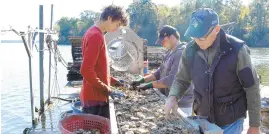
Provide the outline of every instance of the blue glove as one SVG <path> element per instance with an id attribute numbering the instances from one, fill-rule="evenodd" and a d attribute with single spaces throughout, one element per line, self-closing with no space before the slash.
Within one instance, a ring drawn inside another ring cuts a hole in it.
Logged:
<path id="1" fill-rule="evenodd" d="M 119 91 L 110 91 L 110 94 L 109 94 L 112 98 L 113 100 L 116 96 L 117 98 L 121 98 L 125 97 L 125 94 L 123 92 Z"/>
<path id="2" fill-rule="evenodd" d="M 122 80 L 121 80 L 117 81 L 117 83 L 115 85 L 115 87 L 124 87 L 124 81 Z"/>
<path id="3" fill-rule="evenodd" d="M 120 83 L 124 84 L 126 82 L 123 80 L 119 80 Z"/>
<path id="4" fill-rule="evenodd" d="M 130 87 L 130 85 L 126 82 L 123 80 L 119 80 L 119 82 L 120 84 L 115 85 L 119 87 L 124 87 L 129 89 Z"/>

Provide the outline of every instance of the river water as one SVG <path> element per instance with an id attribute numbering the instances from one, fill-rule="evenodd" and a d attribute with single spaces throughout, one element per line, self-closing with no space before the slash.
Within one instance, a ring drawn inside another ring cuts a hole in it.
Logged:
<path id="1" fill-rule="evenodd" d="M 1 100 L 1 134 L 18 134 L 22 133 L 24 129 L 31 126 L 30 98 L 29 85 L 28 62 L 28 58 L 23 44 L 0 44 L 0 78 Z M 258 74 L 262 76 L 262 84 L 269 86 L 269 48 L 252 48 L 251 51 L 252 57 L 252 61 L 254 65 L 257 70 Z M 32 64 L 33 70 L 33 83 L 36 106 L 39 107 L 39 63 L 38 59 L 39 57 L 38 53 L 34 48 L 33 53 L 33 60 Z M 66 78 L 67 70 L 64 66 L 59 63 L 58 66 L 58 83 L 61 90 L 67 82 Z M 44 77 L 45 93 L 47 93 L 46 91 L 48 83 L 48 53 L 49 52 L 45 51 L 44 60 Z M 60 50 L 63 57 L 66 61 L 71 61 L 71 46 L 60 46 Z M 56 94 L 59 89 L 54 91 L 53 89 L 52 96 Z M 54 69 L 52 69 L 52 74 L 54 74 Z M 45 98 L 48 96 L 45 94 Z M 54 64 L 52 67 L 55 68 Z M 52 83 L 53 85 L 53 78 Z"/>

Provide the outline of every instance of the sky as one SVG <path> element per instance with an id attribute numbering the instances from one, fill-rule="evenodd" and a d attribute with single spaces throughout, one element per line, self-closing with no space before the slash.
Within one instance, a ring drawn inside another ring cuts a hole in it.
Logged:
<path id="1" fill-rule="evenodd" d="M 20 31 L 26 31 L 28 25 L 34 27 L 38 27 L 39 17 L 39 5 L 44 5 L 44 27 L 49 29 L 50 13 L 50 7 L 52 3 L 54 6 L 54 22 L 65 16 L 68 17 L 78 17 L 80 13 L 84 10 L 88 10 L 99 11 L 105 6 L 112 4 L 119 5 L 127 8 L 129 4 L 133 2 L 133 0 L 6 0 L 0 2 L 0 18 L 1 16 L 0 25 L 0 29 L 8 29 L 10 25 L 13 29 L 17 29 Z M 174 6 L 179 5 L 181 0 L 151 0 L 156 4 L 164 4 L 170 6 Z M 16 40 L 21 38 L 17 37 L 12 33 L 7 33 L 3 35 L 0 35 L 2 39 L 7 39 L 14 38 Z M 243 0 L 246 6 L 251 0 Z"/>

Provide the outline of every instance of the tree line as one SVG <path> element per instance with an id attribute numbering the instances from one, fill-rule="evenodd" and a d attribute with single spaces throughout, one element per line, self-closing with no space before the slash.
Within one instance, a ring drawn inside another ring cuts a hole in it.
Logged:
<path id="1" fill-rule="evenodd" d="M 190 39 L 183 36 L 188 26 L 188 22 L 193 11 L 199 8 L 204 7 L 208 7 L 214 9 L 218 13 L 220 20 L 220 24 L 234 23 L 231 25 L 227 25 L 225 29 L 228 33 L 237 37 L 247 42 L 248 45 L 254 47 L 269 47 L 269 1 L 265 0 L 254 0 L 248 5 L 243 4 L 242 0 L 182 0 L 181 4 L 173 7 L 169 7 L 165 5 L 158 5 L 154 4 L 151 0 L 137 0 L 128 6 L 127 11 L 130 17 L 130 27 L 142 38 L 147 39 L 149 45 L 154 45 L 158 35 L 158 28 L 164 24 L 171 25 L 177 28 L 181 35 L 181 41 L 189 41 Z M 89 10 L 87 10 L 80 13 L 79 17 L 73 18 L 64 17 L 59 20 L 55 28 L 59 31 L 59 44 L 70 44 L 67 36 L 82 36 L 89 27 L 93 25 L 95 21 L 99 18 L 101 12 L 96 12 Z"/>

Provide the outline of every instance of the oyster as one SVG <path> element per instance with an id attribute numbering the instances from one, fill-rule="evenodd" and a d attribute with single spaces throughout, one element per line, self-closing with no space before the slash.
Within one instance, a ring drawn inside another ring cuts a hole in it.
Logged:
<path id="1" fill-rule="evenodd" d="M 145 91 L 141 91 L 131 90 L 124 88 L 117 89 L 123 91 L 128 97 L 117 101 L 117 103 L 114 103 L 115 107 L 116 115 L 117 122 L 120 130 L 123 134 L 132 134 L 136 133 L 141 134 L 150 134 L 148 133 L 155 134 L 185 134 L 200 133 L 195 130 L 195 131 L 183 121 L 181 117 L 174 117 L 170 120 L 165 120 L 163 108 L 165 103 L 165 100 L 161 98 L 157 92 L 152 89 L 149 89 Z M 129 78 L 131 75 L 121 75 L 116 78 L 118 78 L 129 82 L 133 81 L 135 77 Z"/>
<path id="2" fill-rule="evenodd" d="M 81 129 L 79 129 L 73 133 L 78 134 L 101 134 L 100 130 L 96 129 L 87 130 Z"/>

